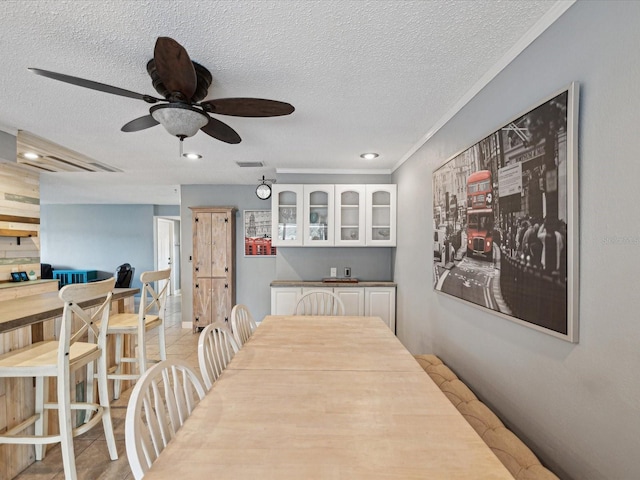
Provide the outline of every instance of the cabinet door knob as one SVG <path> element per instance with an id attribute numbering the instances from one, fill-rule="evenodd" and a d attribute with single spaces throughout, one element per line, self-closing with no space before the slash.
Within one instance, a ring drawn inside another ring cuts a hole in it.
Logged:
<path id="1" fill-rule="evenodd" d="M 228 267 L 225 267 L 225 272 L 228 272 L 229 271 Z"/>

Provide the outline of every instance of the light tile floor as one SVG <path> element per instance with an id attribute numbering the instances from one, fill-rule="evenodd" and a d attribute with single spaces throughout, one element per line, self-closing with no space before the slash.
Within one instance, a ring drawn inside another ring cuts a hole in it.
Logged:
<path id="1" fill-rule="evenodd" d="M 78 480 L 133 480 L 126 455 L 125 444 L 125 431 L 124 427 L 127 403 L 131 389 L 122 393 L 121 398 L 112 402 L 112 415 L 119 459 L 115 461 L 110 460 L 101 424 L 85 434 L 75 438 L 74 442 Z M 167 357 L 184 359 L 199 373 L 197 354 L 198 335 L 192 333 L 191 329 L 181 329 L 181 296 L 168 297 L 166 319 Z M 48 451 L 44 460 L 33 464 L 16 477 L 15 480 L 64 480 L 64 476 L 59 444 Z M 149 358 L 159 358 L 157 344 L 155 338 L 156 333 L 149 335 L 150 345 L 148 349 Z"/>

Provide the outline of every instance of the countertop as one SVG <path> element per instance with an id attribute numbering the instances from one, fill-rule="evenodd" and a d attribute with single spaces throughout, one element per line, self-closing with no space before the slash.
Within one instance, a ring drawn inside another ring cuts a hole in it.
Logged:
<path id="1" fill-rule="evenodd" d="M 56 291 L 13 299 L 0 302 L 0 333 L 39 322 L 62 315 L 64 302 L 58 297 L 58 292 Z M 113 290 L 112 302 L 114 301 L 130 297 L 140 292 L 139 288 L 117 288 Z M 100 304 L 101 298 L 97 298 L 81 303 L 83 307 Z"/>
<path id="2" fill-rule="evenodd" d="M 18 282 L 13 282 L 9 281 L 0 283 L 0 289 L 17 288 L 30 286 L 47 283 L 51 283 L 53 282 L 58 283 L 58 279 L 36 279 L 38 280 L 33 280 Z"/>
<path id="3" fill-rule="evenodd" d="M 347 287 L 397 287 L 396 283 L 388 281 L 369 281 L 347 282 L 324 282 L 320 280 L 314 281 L 290 280 L 273 280 L 270 285 L 272 287 L 322 287 L 327 288 L 338 287 L 342 288 Z"/>

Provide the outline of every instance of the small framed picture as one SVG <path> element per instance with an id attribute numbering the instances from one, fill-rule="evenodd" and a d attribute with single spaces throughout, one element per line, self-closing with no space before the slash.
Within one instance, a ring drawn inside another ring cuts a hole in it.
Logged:
<path id="1" fill-rule="evenodd" d="M 27 273 L 23 271 L 24 272 L 18 272 L 20 276 L 20 280 L 23 281 L 29 281 L 29 279 Z"/>
<path id="2" fill-rule="evenodd" d="M 19 282 L 21 281 L 21 277 L 19 272 L 13 272 L 11 273 L 12 281 L 15 282 Z"/>
<path id="3" fill-rule="evenodd" d="M 271 231 L 271 210 L 244 210 L 244 226 L 245 248 L 245 257 L 272 257 L 276 256 L 276 247 L 272 246 Z"/>

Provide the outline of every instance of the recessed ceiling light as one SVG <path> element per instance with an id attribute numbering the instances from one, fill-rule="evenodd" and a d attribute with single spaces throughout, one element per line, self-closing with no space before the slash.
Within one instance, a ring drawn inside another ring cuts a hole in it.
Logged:
<path id="1" fill-rule="evenodd" d="M 183 156 L 184 157 L 191 160 L 197 160 L 202 158 L 202 155 L 201 155 L 194 153 L 184 153 Z"/>
<path id="2" fill-rule="evenodd" d="M 23 154 L 24 157 L 28 159 L 34 160 L 40 157 L 35 153 L 31 152 L 27 152 Z"/>
<path id="3" fill-rule="evenodd" d="M 364 153 L 360 155 L 361 158 L 369 160 L 377 158 L 379 155 L 376 153 L 370 152 L 372 153 Z"/>

